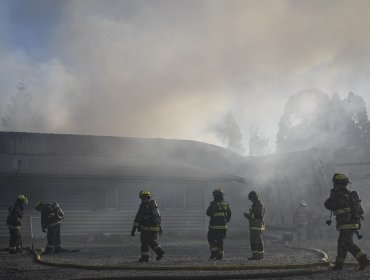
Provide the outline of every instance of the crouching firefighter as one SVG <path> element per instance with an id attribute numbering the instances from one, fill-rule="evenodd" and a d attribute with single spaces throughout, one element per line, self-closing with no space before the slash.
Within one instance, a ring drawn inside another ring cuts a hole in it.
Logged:
<path id="1" fill-rule="evenodd" d="M 158 234 L 162 236 L 161 222 L 161 218 L 159 210 L 155 200 L 151 196 L 150 192 L 143 190 L 139 192 L 139 198 L 142 200 L 135 218 L 133 227 L 131 233 L 132 236 L 134 236 L 137 229 L 140 233 L 141 245 L 141 257 L 138 262 L 149 262 L 149 247 L 157 254 L 156 260 L 160 260 L 163 256 L 165 252 L 163 250 L 156 240 L 157 240 Z"/>
<path id="2" fill-rule="evenodd" d="M 224 193 L 221 188 L 218 188 L 213 191 L 214 200 L 212 201 L 207 209 L 206 213 L 210 218 L 208 235 L 207 236 L 211 252 L 210 259 L 222 260 L 224 252 L 223 247 L 223 240 L 225 239 L 227 230 L 227 224 L 231 218 L 231 211 L 228 203 L 223 199 Z"/>
<path id="3" fill-rule="evenodd" d="M 248 195 L 248 199 L 253 203 L 248 213 L 244 213 L 244 217 L 249 220 L 250 236 L 250 243 L 252 255 L 248 260 L 260 260 L 264 259 L 264 244 L 262 236 L 262 233 L 265 229 L 264 217 L 265 213 L 265 209 L 264 204 L 260 201 L 259 196 L 255 191 L 251 191 Z"/>
<path id="4" fill-rule="evenodd" d="M 21 227 L 21 220 L 23 216 L 24 206 L 28 204 L 28 201 L 25 195 L 19 195 L 14 205 L 8 209 L 7 225 L 9 230 L 10 236 L 9 247 L 8 249 L 11 254 L 21 253 L 22 251 L 22 239 L 20 231 Z"/>
<path id="5" fill-rule="evenodd" d="M 60 232 L 61 222 L 64 217 L 64 213 L 58 203 L 55 202 L 51 204 L 46 203 L 42 202 L 38 202 L 35 207 L 37 211 L 41 212 L 41 223 L 42 231 L 45 232 L 47 231 L 47 243 L 45 253 L 59 253 L 61 250 L 61 243 Z"/>
<path id="6" fill-rule="evenodd" d="M 360 223 L 363 218 L 364 211 L 358 193 L 355 191 L 350 191 L 347 187 L 350 182 L 347 176 L 340 173 L 335 173 L 332 180 L 333 184 L 333 187 L 330 192 L 330 196 L 324 203 L 325 207 L 333 213 L 336 218 L 336 225 L 339 235 L 336 261 L 333 269 L 338 270 L 343 269 L 348 250 L 356 259 L 360 265 L 359 270 L 363 270 L 368 266 L 370 262 L 366 255 L 353 241 L 353 236 L 355 232 L 359 236 L 358 230 L 360 229 Z M 330 225 L 331 221 L 330 219 L 326 224 Z"/>

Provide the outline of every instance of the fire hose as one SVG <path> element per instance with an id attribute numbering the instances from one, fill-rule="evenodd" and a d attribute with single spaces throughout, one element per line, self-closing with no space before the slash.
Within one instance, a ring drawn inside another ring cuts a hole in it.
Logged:
<path id="1" fill-rule="evenodd" d="M 87 265 L 88 264 L 69 263 L 53 262 L 45 260 L 37 250 L 32 251 L 35 257 L 35 261 L 40 264 L 50 266 L 64 268 L 69 268 L 89 270 L 126 270 L 149 271 L 234 271 L 238 271 L 239 274 L 206 275 L 186 276 L 157 276 L 153 275 L 147 276 L 143 276 L 125 277 L 125 279 L 250 279 L 273 278 L 295 276 L 309 275 L 327 271 L 331 264 L 328 259 L 328 255 L 324 252 L 318 249 L 308 248 L 294 247 L 286 245 L 290 249 L 309 251 L 318 256 L 318 260 L 316 262 L 300 264 L 266 264 L 256 265 L 238 264 L 206 265 L 171 265 L 145 266 L 137 264 L 115 264 L 109 265 L 105 264 L 101 265 L 97 264 Z M 256 273 L 240 273 L 240 272 L 250 270 L 275 270 L 268 272 L 265 271 Z M 102 279 L 119 279 L 119 277 L 106 277 Z M 357 264 L 350 263 L 352 264 L 346 264 L 352 266 Z"/>

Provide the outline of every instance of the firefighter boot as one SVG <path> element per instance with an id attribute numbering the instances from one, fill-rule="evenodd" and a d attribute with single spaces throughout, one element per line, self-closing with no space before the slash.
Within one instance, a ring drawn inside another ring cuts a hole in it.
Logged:
<path id="1" fill-rule="evenodd" d="M 218 254 L 218 248 L 216 247 L 212 247 L 211 249 L 211 253 L 210 258 L 211 260 L 216 258 Z"/>
<path id="2" fill-rule="evenodd" d="M 362 255 L 359 260 L 358 259 L 360 265 L 359 270 L 364 270 L 368 265 L 369 267 L 370 261 L 367 257 L 366 255 Z"/>
<path id="3" fill-rule="evenodd" d="M 264 258 L 265 257 L 261 254 L 257 254 L 256 253 L 252 254 L 252 256 L 247 259 L 249 260 L 263 260 Z"/>
<path id="4" fill-rule="evenodd" d="M 332 270 L 342 270 L 344 266 L 344 263 L 340 263 L 336 262 L 332 268 Z"/>
<path id="5" fill-rule="evenodd" d="M 141 257 L 138 261 L 141 262 L 149 262 L 149 252 L 142 252 Z"/>
<path id="6" fill-rule="evenodd" d="M 149 262 L 149 256 L 143 256 L 137 261 L 142 262 Z"/>
<path id="7" fill-rule="evenodd" d="M 156 260 L 158 260 L 162 259 L 165 253 L 161 247 L 159 247 L 155 250 L 157 255 Z"/>

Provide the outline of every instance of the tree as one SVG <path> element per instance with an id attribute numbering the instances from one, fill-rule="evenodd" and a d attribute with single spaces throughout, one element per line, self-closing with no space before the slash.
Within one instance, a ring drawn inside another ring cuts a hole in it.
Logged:
<path id="1" fill-rule="evenodd" d="M 250 130 L 249 147 L 249 156 L 260 156 L 264 155 L 268 153 L 267 148 L 268 150 L 268 145 L 269 141 L 261 132 L 260 134 L 259 128 L 255 125 L 251 125 L 249 130 Z"/>
<path id="2" fill-rule="evenodd" d="M 279 131 L 277 135 L 277 150 L 281 152 L 285 151 L 300 150 L 307 149 L 313 147 L 322 147 L 332 149 L 336 149 L 351 146 L 360 147 L 368 143 L 370 138 L 368 117 L 364 100 L 359 96 L 352 93 L 349 93 L 347 98 L 341 100 L 336 93 L 331 97 L 319 90 L 315 89 L 311 89 L 299 93 L 290 97 L 284 109 L 279 125 Z"/>
<path id="3" fill-rule="evenodd" d="M 43 121 L 39 114 L 34 111 L 33 106 L 33 99 L 30 91 L 29 86 L 26 82 L 23 81 L 18 83 L 16 87 L 16 91 L 15 95 L 11 97 L 10 102 L 7 107 L 4 115 L 0 119 L 0 120 L 5 131 L 40 131 L 44 126 Z"/>
<path id="4" fill-rule="evenodd" d="M 216 134 L 221 141 L 226 144 L 226 148 L 227 148 L 239 154 L 243 154 L 245 153 L 245 149 L 242 143 L 242 134 L 239 126 L 236 122 L 234 116 L 230 113 L 228 113 L 220 122 L 219 124 L 215 126 L 215 128 Z"/>

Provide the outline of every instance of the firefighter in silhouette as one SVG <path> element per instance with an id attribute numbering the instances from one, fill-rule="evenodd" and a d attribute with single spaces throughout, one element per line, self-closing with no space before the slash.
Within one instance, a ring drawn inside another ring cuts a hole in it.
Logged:
<path id="1" fill-rule="evenodd" d="M 45 253 L 59 253 L 61 250 L 61 243 L 60 232 L 61 222 L 64 217 L 64 213 L 61 208 L 57 202 L 50 204 L 41 201 L 36 204 L 35 209 L 41 213 L 41 223 L 42 231 L 45 232 L 47 231 L 47 244 L 45 249 Z"/>
<path id="2" fill-rule="evenodd" d="M 17 198 L 15 204 L 8 209 L 7 225 L 9 230 L 10 236 L 9 247 L 8 249 L 11 254 L 21 253 L 22 251 L 22 239 L 20 231 L 21 225 L 21 220 L 23 216 L 24 206 L 28 204 L 28 200 L 27 200 L 26 196 L 21 194 Z"/>
<path id="3" fill-rule="evenodd" d="M 206 213 L 210 218 L 208 236 L 207 234 L 208 241 L 210 248 L 211 254 L 210 259 L 222 260 L 224 252 L 223 249 L 223 241 L 226 236 L 227 228 L 227 224 L 231 218 L 231 211 L 228 203 L 223 199 L 224 193 L 221 188 L 218 188 L 213 191 L 214 200 L 212 201 L 207 209 Z"/>
<path id="4" fill-rule="evenodd" d="M 351 191 L 347 188 L 350 182 L 347 176 L 340 173 L 335 173 L 332 180 L 333 184 L 333 187 L 330 192 L 330 196 L 324 203 L 325 207 L 333 213 L 336 218 L 336 227 L 339 232 L 339 235 L 336 261 L 333 269 L 338 270 L 343 269 L 348 250 L 356 259 L 360 265 L 359 270 L 363 270 L 368 266 L 370 262 L 366 255 L 353 241 L 353 236 L 355 232 L 358 236 L 359 235 L 358 231 L 360 227 L 364 212 L 358 193 L 355 191 Z M 330 226 L 331 220 L 326 222 Z"/>
<path id="5" fill-rule="evenodd" d="M 302 242 L 306 241 L 307 232 L 308 218 L 309 212 L 308 214 L 307 203 L 303 200 L 302 200 L 296 210 L 294 214 L 293 223 L 296 227 L 297 237 L 298 242 Z"/>
<path id="6" fill-rule="evenodd" d="M 263 204 L 259 199 L 259 195 L 255 191 L 251 191 L 248 195 L 248 198 L 252 203 L 249 213 L 244 213 L 244 217 L 249 220 L 250 236 L 250 243 L 252 255 L 248 260 L 263 260 L 264 256 L 264 245 L 262 235 L 262 233 L 265 229 L 264 218 L 265 212 L 265 208 Z"/>
<path id="7" fill-rule="evenodd" d="M 161 247 L 157 242 L 158 234 L 162 236 L 161 222 L 161 218 L 159 210 L 155 200 L 151 196 L 150 192 L 145 190 L 139 191 L 139 197 L 142 201 L 140 205 L 134 221 L 134 224 L 131 233 L 132 236 L 134 236 L 137 229 L 140 233 L 141 245 L 141 257 L 138 262 L 149 262 L 149 247 L 154 250 L 157 256 L 155 260 L 160 260 L 165 253 Z"/>

